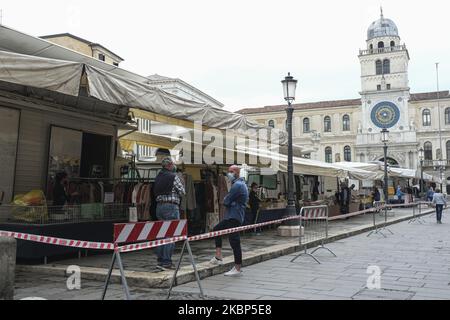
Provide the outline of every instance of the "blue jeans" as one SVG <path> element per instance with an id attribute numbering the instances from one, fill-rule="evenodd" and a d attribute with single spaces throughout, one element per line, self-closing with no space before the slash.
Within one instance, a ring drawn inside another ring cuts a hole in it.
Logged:
<path id="1" fill-rule="evenodd" d="M 174 204 L 166 203 L 161 204 L 157 203 L 156 213 L 157 219 L 167 221 L 176 220 L 180 220 L 179 206 Z M 156 251 L 158 259 L 158 265 L 168 266 L 172 264 L 172 255 L 176 244 L 169 244 L 167 245 L 156 247 Z"/>
<path id="2" fill-rule="evenodd" d="M 442 218 L 442 214 L 444 205 L 438 204 L 436 204 L 436 211 L 437 221 L 440 222 Z"/>

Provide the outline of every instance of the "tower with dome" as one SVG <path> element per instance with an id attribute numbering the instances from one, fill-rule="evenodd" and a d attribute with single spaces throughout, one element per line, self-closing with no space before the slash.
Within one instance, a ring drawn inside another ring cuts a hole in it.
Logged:
<path id="1" fill-rule="evenodd" d="M 417 145 L 416 133 L 413 125 L 411 124 L 408 103 L 410 99 L 410 91 L 408 77 L 408 66 L 410 58 L 406 45 L 401 42 L 398 29 L 394 21 L 384 17 L 382 9 L 380 17 L 370 25 L 367 32 L 366 49 L 360 50 L 359 57 L 361 68 L 361 109 L 360 128 L 358 132 L 356 144 L 357 154 L 372 154 L 370 149 L 378 148 L 381 143 L 380 133 L 383 128 L 389 129 L 392 142 L 396 142 L 395 147 L 390 151 L 399 153 L 406 152 Z"/>

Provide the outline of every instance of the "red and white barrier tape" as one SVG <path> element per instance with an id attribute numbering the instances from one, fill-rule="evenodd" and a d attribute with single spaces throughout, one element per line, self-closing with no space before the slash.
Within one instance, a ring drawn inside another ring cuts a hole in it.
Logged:
<path id="1" fill-rule="evenodd" d="M 355 216 L 361 215 L 367 213 L 368 213 L 379 210 L 383 208 L 382 206 L 378 206 L 380 207 L 366 209 L 364 210 L 351 213 L 343 215 L 336 216 L 328 218 L 329 221 L 332 221 L 344 219 Z"/>
<path id="2" fill-rule="evenodd" d="M 153 248 L 164 245 L 186 240 L 192 241 L 196 241 L 203 240 L 225 235 L 253 229 L 273 224 L 278 224 L 286 221 L 298 219 L 301 217 L 299 216 L 295 216 L 291 217 L 287 217 L 282 219 L 270 221 L 268 222 L 245 226 L 207 233 L 199 235 L 189 237 L 175 237 L 166 239 L 150 241 L 150 242 L 121 246 L 116 249 L 122 252 L 129 252 L 136 251 Z"/>
<path id="3" fill-rule="evenodd" d="M 189 237 L 184 236 L 158 240 L 143 243 L 127 245 L 119 247 L 113 243 L 93 242 L 87 241 L 67 239 L 45 236 L 0 230 L 0 236 L 9 237 L 29 241 L 53 245 L 86 249 L 105 250 L 117 250 L 121 252 L 130 252 L 153 248 L 164 245 L 178 242 L 186 240 L 192 241 L 196 241 L 213 238 L 225 235 L 253 229 L 274 224 L 279 224 L 286 221 L 299 219 L 306 220 L 319 220 L 322 218 L 308 218 L 302 217 L 298 216 L 287 217 L 282 219 L 246 226 L 217 231 Z M 364 210 L 344 215 L 328 218 L 329 221 L 338 220 L 384 209 L 385 205 Z M 392 205 L 387 205 L 387 207 L 414 206 L 422 204 L 431 204 L 428 202 Z"/>
<path id="4" fill-rule="evenodd" d="M 114 250 L 114 243 L 93 242 L 87 241 L 66 239 L 53 237 L 30 234 L 0 230 L 0 236 L 8 237 L 12 237 L 17 239 L 35 242 L 53 245 L 78 248 L 84 249 L 107 250 Z"/>
<path id="5" fill-rule="evenodd" d="M 299 216 L 291 216 L 293 217 L 288 217 L 281 219 L 252 225 L 233 228 L 224 230 L 211 232 L 199 235 L 189 237 L 188 240 L 191 241 L 197 241 L 216 237 L 225 235 L 253 229 L 273 224 L 278 224 L 286 221 L 299 219 L 301 217 Z"/>
<path id="6" fill-rule="evenodd" d="M 186 240 L 188 236 L 184 236 L 180 237 L 175 237 L 166 239 L 150 241 L 150 242 L 141 243 L 122 246 L 117 248 L 116 250 L 122 253 L 137 251 L 154 248 L 160 246 L 174 243 Z"/>
<path id="7" fill-rule="evenodd" d="M 295 217 L 290 217 L 263 223 L 256 224 L 252 225 L 233 228 L 227 229 L 225 230 L 215 231 L 199 235 L 189 237 L 188 240 L 191 241 L 197 241 L 216 237 L 225 235 L 239 232 L 249 230 L 268 225 L 281 223 L 285 221 L 297 219 L 300 218 L 297 216 L 293 216 Z"/>

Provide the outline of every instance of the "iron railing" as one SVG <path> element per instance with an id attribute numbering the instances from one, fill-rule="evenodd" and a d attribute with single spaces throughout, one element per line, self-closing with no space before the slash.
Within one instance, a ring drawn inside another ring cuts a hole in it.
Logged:
<path id="1" fill-rule="evenodd" d="M 402 45 L 398 46 L 392 46 L 381 48 L 376 48 L 365 50 L 360 50 L 360 56 L 368 55 L 373 54 L 385 53 L 392 52 L 403 51 L 407 50 L 405 45 Z"/>
<path id="2" fill-rule="evenodd" d="M 135 206 L 131 204 L 117 204 L 113 203 L 109 204 L 95 203 L 90 204 L 73 205 L 57 206 L 46 206 L 48 205 L 34 206 L 4 205 L 0 206 L 0 223 L 36 224 L 48 224 L 71 223 L 97 221 L 120 220 L 128 220 L 129 214 L 129 208 Z M 138 210 L 143 209 L 138 207 Z"/>

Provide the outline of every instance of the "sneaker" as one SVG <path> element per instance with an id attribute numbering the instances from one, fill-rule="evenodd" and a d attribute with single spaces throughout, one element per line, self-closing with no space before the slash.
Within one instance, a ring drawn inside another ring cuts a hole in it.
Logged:
<path id="1" fill-rule="evenodd" d="M 224 264 L 223 260 L 216 258 L 218 257 L 213 257 L 210 261 L 209 263 L 213 265 L 222 265 Z"/>
<path id="2" fill-rule="evenodd" d="M 224 274 L 225 276 L 230 277 L 237 277 L 242 275 L 242 271 L 237 271 L 235 267 L 232 268 L 234 269 L 232 269 L 228 272 Z"/>
<path id="3" fill-rule="evenodd" d="M 175 268 L 173 264 L 168 264 L 170 265 L 157 265 L 157 268 L 163 271 L 174 270 Z"/>

